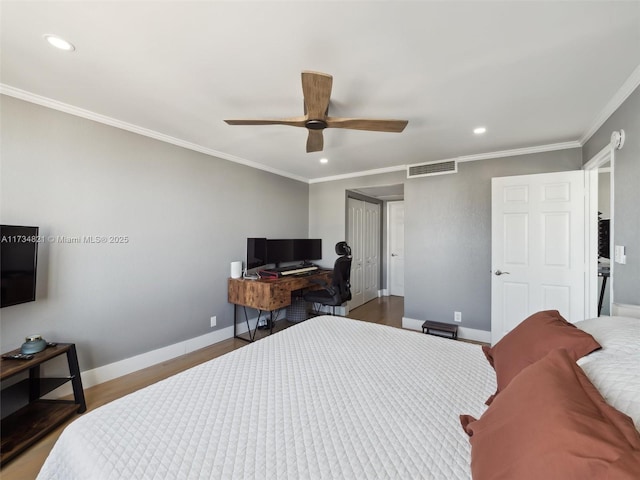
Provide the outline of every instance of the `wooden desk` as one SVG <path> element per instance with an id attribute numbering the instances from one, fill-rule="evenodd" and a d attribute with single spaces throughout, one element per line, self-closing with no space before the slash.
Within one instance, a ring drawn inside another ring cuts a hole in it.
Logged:
<path id="1" fill-rule="evenodd" d="M 236 306 L 244 307 L 245 318 L 249 332 L 250 341 L 254 341 L 255 333 L 251 335 L 246 309 L 248 307 L 258 310 L 258 319 L 256 323 L 256 329 L 262 313 L 267 312 L 271 313 L 276 310 L 287 307 L 291 304 L 291 293 L 297 290 L 306 289 L 312 290 L 322 288 L 312 281 L 320 279 L 330 283 L 332 278 L 332 270 L 322 269 L 311 275 L 301 276 L 286 276 L 275 279 L 262 279 L 252 280 L 241 278 L 228 278 L 228 301 L 234 305 L 234 337 L 246 340 L 246 338 L 238 336 L 236 330 L 237 321 L 236 314 Z M 270 322 L 273 328 L 272 316 Z"/>

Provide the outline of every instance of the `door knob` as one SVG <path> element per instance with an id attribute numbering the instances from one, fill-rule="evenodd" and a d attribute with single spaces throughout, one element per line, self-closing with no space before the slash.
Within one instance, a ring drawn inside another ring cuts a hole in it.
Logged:
<path id="1" fill-rule="evenodd" d="M 393 253 L 392 252 L 391 256 L 394 257 L 399 256 L 397 254 Z"/>
<path id="2" fill-rule="evenodd" d="M 498 269 L 493 273 L 497 276 L 499 276 L 505 274 L 510 274 L 510 272 L 504 272 Z"/>

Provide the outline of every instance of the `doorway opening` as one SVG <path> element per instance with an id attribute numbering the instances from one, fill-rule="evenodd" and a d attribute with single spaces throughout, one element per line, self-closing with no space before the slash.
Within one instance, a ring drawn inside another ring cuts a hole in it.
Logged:
<path id="1" fill-rule="evenodd" d="M 392 295 L 397 295 L 403 304 L 404 291 L 398 292 L 398 286 L 404 287 L 404 268 L 398 266 L 404 259 L 404 215 L 400 215 L 401 225 L 397 220 L 390 223 L 390 209 L 394 208 L 394 215 L 400 211 L 399 205 L 403 205 L 404 195 L 404 184 L 378 186 L 363 187 L 346 191 L 347 214 L 346 237 L 354 252 L 354 258 L 352 264 L 352 294 L 354 298 L 349 304 L 350 310 L 377 298 Z M 359 244 L 368 246 L 370 250 L 362 255 L 358 255 L 356 251 Z M 367 227 L 358 227 L 358 222 L 366 223 L 365 217 L 369 218 Z M 394 266 L 394 275 L 390 281 L 392 263 Z M 371 214 L 371 206 L 376 206 Z M 363 238 L 357 237 L 361 231 Z M 392 280 L 395 287 L 390 288 Z M 355 250 L 351 242 L 356 245 Z M 375 255 L 371 250 L 375 250 Z"/>
<path id="2" fill-rule="evenodd" d="M 611 315 L 611 309 L 613 302 L 613 278 L 614 262 L 612 261 L 614 244 L 614 157 L 615 145 L 609 144 L 586 163 L 583 168 L 586 172 L 586 180 L 589 186 L 589 195 L 586 212 L 586 236 L 588 273 L 587 290 L 585 297 L 585 306 L 586 318 L 591 318 L 603 315 Z"/>

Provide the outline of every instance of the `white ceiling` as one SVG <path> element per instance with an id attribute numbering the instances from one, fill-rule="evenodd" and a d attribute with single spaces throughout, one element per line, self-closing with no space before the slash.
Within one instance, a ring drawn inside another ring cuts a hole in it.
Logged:
<path id="1" fill-rule="evenodd" d="M 483 153 L 549 145 L 549 149 L 581 144 L 598 126 L 623 92 L 638 83 L 640 59 L 640 1 L 533 2 L 325 1 L 276 2 L 272 1 L 126 1 L 1 1 L 1 92 L 172 141 L 198 150 L 304 180 L 311 180 Z M 306 129 L 283 126 L 228 126 L 222 119 L 290 117 L 304 114 L 300 76 L 301 70 L 316 70 L 334 75 L 329 114 L 335 116 L 408 119 L 409 123 L 403 134 L 326 129 L 324 152 L 305 153 Z M 72 54 L 54 49 L 42 39 L 47 32 L 63 36 L 77 47 Z M 488 127 L 485 136 L 475 136 L 471 130 L 480 125 Z M 321 156 L 330 159 L 328 164 L 319 164 Z"/>

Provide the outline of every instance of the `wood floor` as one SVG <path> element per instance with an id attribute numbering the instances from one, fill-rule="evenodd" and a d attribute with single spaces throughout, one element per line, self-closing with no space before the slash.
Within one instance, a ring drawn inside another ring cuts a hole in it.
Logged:
<path id="1" fill-rule="evenodd" d="M 116 399 L 201 363 L 247 345 L 244 341 L 236 339 L 228 339 L 197 351 L 89 388 L 84 391 L 87 404 L 87 412 Z M 35 479 L 41 467 L 57 439 L 66 425 L 72 422 L 72 418 L 26 451 L 10 462 L 0 470 L 0 479 L 5 480 L 24 480 Z M 379 297 L 354 310 L 347 317 L 401 328 L 404 309 L 404 297 Z"/>

